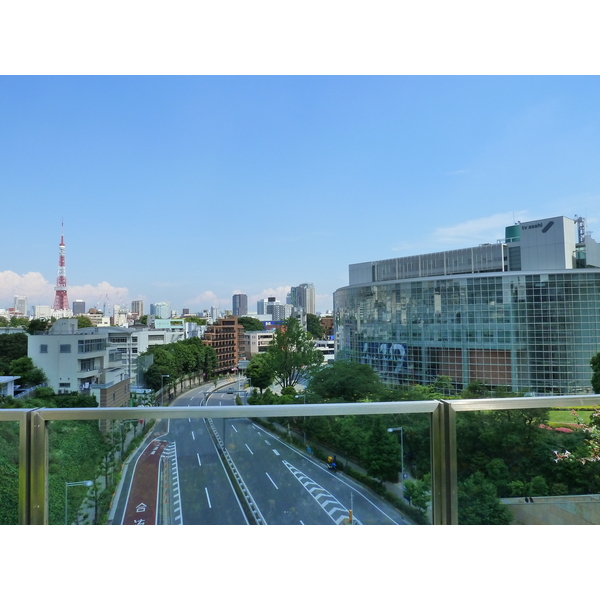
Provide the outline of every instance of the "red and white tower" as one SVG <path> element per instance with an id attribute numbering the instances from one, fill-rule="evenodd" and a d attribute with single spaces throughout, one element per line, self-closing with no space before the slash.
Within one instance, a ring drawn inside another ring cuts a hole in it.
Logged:
<path id="1" fill-rule="evenodd" d="M 67 293 L 67 286 L 65 262 L 65 254 L 64 233 L 61 229 L 61 238 L 59 246 L 59 261 L 58 272 L 55 289 L 55 296 L 53 308 L 55 310 L 69 310 L 69 303 Z M 64 231 L 64 223 L 61 224 Z"/>

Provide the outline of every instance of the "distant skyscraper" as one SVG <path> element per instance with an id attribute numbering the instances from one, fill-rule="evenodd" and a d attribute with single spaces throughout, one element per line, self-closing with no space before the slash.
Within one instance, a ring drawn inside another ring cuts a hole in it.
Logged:
<path id="1" fill-rule="evenodd" d="M 167 319 L 171 318 L 171 307 L 169 302 L 164 301 L 154 304 L 150 304 L 150 315 L 153 315 L 160 319 Z"/>
<path id="2" fill-rule="evenodd" d="M 14 308 L 15 312 L 25 315 L 27 314 L 27 297 L 23 296 L 15 295 L 14 298 Z"/>
<path id="3" fill-rule="evenodd" d="M 85 314 L 85 301 L 81 300 L 75 300 L 73 303 L 73 316 Z"/>
<path id="4" fill-rule="evenodd" d="M 143 300 L 134 300 L 131 304 L 131 312 L 137 315 L 140 317 L 144 315 L 144 304 Z"/>
<path id="5" fill-rule="evenodd" d="M 232 312 L 234 316 L 242 316 L 247 315 L 247 294 L 237 294 L 233 295 L 232 304 Z"/>
<path id="6" fill-rule="evenodd" d="M 304 283 L 291 288 L 290 296 L 291 302 L 296 308 L 301 308 L 306 314 L 316 314 L 316 298 L 314 285 L 311 283 Z"/>

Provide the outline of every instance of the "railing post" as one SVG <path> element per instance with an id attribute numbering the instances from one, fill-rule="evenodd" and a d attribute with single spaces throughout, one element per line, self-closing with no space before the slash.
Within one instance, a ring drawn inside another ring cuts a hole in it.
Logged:
<path id="1" fill-rule="evenodd" d="M 29 523 L 35 525 L 44 525 L 48 524 L 48 432 L 47 434 L 48 423 L 42 417 L 38 409 L 31 413 L 30 428 L 30 461 L 30 496 Z"/>
<path id="2" fill-rule="evenodd" d="M 20 423 L 19 450 L 19 498 L 18 502 L 19 520 L 19 524 L 23 525 L 27 525 L 31 523 L 31 480 L 30 476 L 31 470 L 31 419 L 32 411 L 28 409 Z"/>
<path id="3" fill-rule="evenodd" d="M 432 415 L 431 451 L 432 461 L 432 509 L 434 525 L 447 525 L 458 524 L 458 511 L 456 441 L 456 421 L 455 412 L 450 404 L 442 400 Z"/>

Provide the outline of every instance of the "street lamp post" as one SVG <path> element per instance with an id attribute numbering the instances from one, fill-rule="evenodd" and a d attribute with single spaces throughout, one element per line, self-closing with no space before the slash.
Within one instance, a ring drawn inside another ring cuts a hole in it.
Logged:
<path id="1" fill-rule="evenodd" d="M 68 525 L 68 488 L 74 486 L 78 486 L 82 485 L 87 487 L 91 487 L 94 482 L 90 480 L 74 482 L 65 482 L 65 525 Z"/>
<path id="2" fill-rule="evenodd" d="M 161 385 L 162 383 L 161 390 L 161 405 L 164 406 L 164 379 L 165 377 L 169 379 L 170 375 L 161 375 Z"/>
<path id="3" fill-rule="evenodd" d="M 403 428 L 401 427 L 397 427 L 393 428 L 388 428 L 387 431 L 391 433 L 396 431 L 400 431 L 401 437 L 400 435 L 401 443 L 401 475 L 403 480 L 404 478 L 404 460 L 403 439 Z"/>
<path id="4" fill-rule="evenodd" d="M 305 422 L 305 414 L 303 417 L 303 435 L 304 445 L 306 448 L 306 441 Z M 303 397 L 303 403 L 305 406 L 306 402 L 306 395 L 304 394 L 299 394 L 294 396 L 297 398 Z"/>

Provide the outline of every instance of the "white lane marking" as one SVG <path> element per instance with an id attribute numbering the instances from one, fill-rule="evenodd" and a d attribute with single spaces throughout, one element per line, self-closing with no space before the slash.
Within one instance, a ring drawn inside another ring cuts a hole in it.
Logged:
<path id="1" fill-rule="evenodd" d="M 281 454 L 275 449 L 273 449 L 273 452 L 276 453 L 274 454 L 278 456 Z"/>
<path id="2" fill-rule="evenodd" d="M 338 499 L 305 474 L 285 460 L 282 462 L 336 524 L 339 525 L 347 518 L 348 510 Z M 354 524 L 363 524 L 355 517 L 353 517 Z"/>
<path id="3" fill-rule="evenodd" d="M 195 440 L 195 435 L 193 431 L 191 433 L 194 440 Z"/>
<path id="4" fill-rule="evenodd" d="M 305 525 L 303 521 L 301 520 L 300 519 L 300 524 L 303 525 Z"/>
<path id="5" fill-rule="evenodd" d="M 191 423 L 191 418 L 188 418 L 188 422 Z"/>
<path id="6" fill-rule="evenodd" d="M 197 456 L 198 460 L 200 466 L 202 466 L 201 459 L 200 460 L 200 456 L 197 452 Z"/>
<path id="7" fill-rule="evenodd" d="M 270 440 L 265 440 L 265 441 L 267 445 L 271 445 L 269 441 Z"/>
<path id="8" fill-rule="evenodd" d="M 253 453 L 252 451 L 247 444 L 245 444 L 247 448 L 250 452 L 252 455 Z"/>
<path id="9" fill-rule="evenodd" d="M 209 493 L 207 488 L 205 486 L 205 491 L 209 507 L 210 508 L 212 508 L 212 505 L 211 505 Z"/>
<path id="10" fill-rule="evenodd" d="M 236 433 L 238 432 L 238 431 L 233 424 L 232 426 L 231 424 L 232 430 L 233 428 Z"/>
<path id="11" fill-rule="evenodd" d="M 348 482 L 338 479 L 342 483 L 356 494 L 360 496 L 376 510 L 388 519 L 394 524 L 397 525 L 401 524 L 396 521 L 380 507 L 375 504 L 375 503 L 362 493 L 360 489 L 349 484 Z M 264 433 L 282 445 L 286 447 L 302 458 L 307 458 L 299 452 L 297 448 L 286 443 L 275 435 L 267 431 L 264 432 Z M 329 473 L 331 477 L 337 477 L 326 468 L 328 467 L 322 466 L 312 459 L 306 459 L 310 462 L 315 465 L 320 469 Z M 254 428 L 257 429 L 259 428 L 253 424 Z M 407 524 L 406 522 L 402 521 L 402 524 Z"/>
<path id="12" fill-rule="evenodd" d="M 278 487 L 267 472 L 266 473 L 266 474 L 269 479 L 276 489 L 278 489 Z"/>

